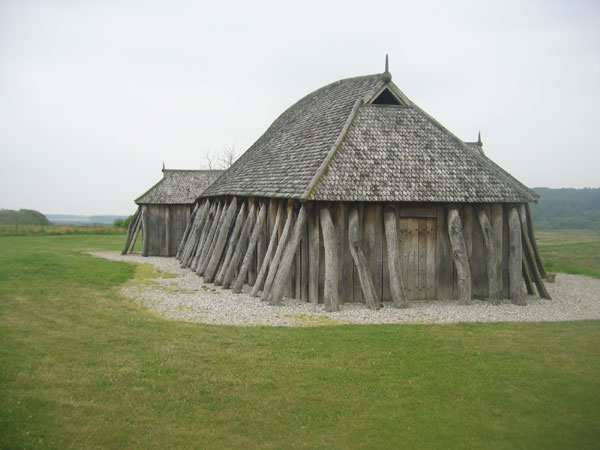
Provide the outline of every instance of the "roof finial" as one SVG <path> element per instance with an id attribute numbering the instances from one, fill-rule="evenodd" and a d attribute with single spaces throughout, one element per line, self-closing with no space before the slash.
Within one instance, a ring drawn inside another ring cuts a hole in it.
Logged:
<path id="1" fill-rule="evenodd" d="M 385 63 L 385 71 L 381 76 L 382 79 L 386 84 L 390 82 L 392 78 L 392 76 L 390 72 L 389 71 L 389 61 L 388 54 L 386 54 Z"/>
<path id="2" fill-rule="evenodd" d="M 162 170 L 164 173 L 165 169 L 165 163 L 163 160 L 162 166 Z"/>
<path id="3" fill-rule="evenodd" d="M 478 142 L 479 146 L 482 146 L 481 136 L 481 132 L 479 130 L 478 135 L 478 139 L 477 144 Z"/>

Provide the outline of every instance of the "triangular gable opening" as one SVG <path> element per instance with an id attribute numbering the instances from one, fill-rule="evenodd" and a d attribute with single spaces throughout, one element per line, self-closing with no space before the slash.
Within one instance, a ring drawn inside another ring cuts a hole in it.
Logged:
<path id="1" fill-rule="evenodd" d="M 372 104 L 383 105 L 404 105 L 390 90 L 386 88 L 371 102 Z"/>

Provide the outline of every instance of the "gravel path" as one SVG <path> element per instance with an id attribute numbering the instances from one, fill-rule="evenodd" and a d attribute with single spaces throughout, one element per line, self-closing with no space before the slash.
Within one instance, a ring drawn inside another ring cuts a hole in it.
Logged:
<path id="1" fill-rule="evenodd" d="M 351 303 L 342 305 L 340 312 L 326 312 L 323 305 L 316 305 L 285 298 L 283 307 L 272 307 L 249 295 L 249 287 L 245 286 L 242 294 L 234 294 L 229 290 L 203 283 L 202 279 L 188 269 L 181 269 L 176 258 L 144 257 L 138 254 L 121 255 L 115 252 L 90 252 L 95 256 L 111 260 L 150 264 L 159 270 L 177 276 L 169 278 L 153 278 L 140 283 L 132 282 L 122 287 L 122 293 L 148 309 L 170 319 L 201 323 L 227 325 L 307 326 L 345 324 L 424 323 L 487 322 L 519 321 L 524 322 L 600 319 L 600 280 L 578 275 L 557 274 L 555 284 L 548 283 L 547 287 L 553 299 L 549 301 L 535 296 L 527 296 L 527 306 L 516 306 L 506 301 L 496 307 L 484 301 L 474 300 L 470 306 L 460 306 L 454 300 L 419 302 L 414 302 L 409 309 L 397 309 L 386 303 L 383 309 L 377 311 L 369 310 L 362 304 Z"/>

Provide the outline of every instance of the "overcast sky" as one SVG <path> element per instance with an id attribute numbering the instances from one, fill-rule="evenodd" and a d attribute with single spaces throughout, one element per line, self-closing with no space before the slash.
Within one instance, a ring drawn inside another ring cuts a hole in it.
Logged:
<path id="1" fill-rule="evenodd" d="M 407 96 L 464 141 L 475 141 L 480 129 L 486 154 L 528 186 L 569 187 L 600 187 L 600 147 L 597 133 L 600 125 L 600 1 L 388 1 L 368 2 L 336 1 L 249 1 L 239 2 L 163 1 L 1 0 L 0 9 L 0 208 L 31 208 L 47 213 L 82 214 L 132 214 L 135 210 L 134 200 L 160 179 L 163 160 L 168 168 L 205 169 L 207 157 L 233 145 L 242 154 L 288 106 L 313 90 L 338 79 L 382 72 L 387 52 L 394 82 Z"/>

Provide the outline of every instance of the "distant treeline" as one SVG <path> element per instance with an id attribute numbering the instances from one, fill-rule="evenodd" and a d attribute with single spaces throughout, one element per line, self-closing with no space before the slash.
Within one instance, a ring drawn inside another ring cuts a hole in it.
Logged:
<path id="1" fill-rule="evenodd" d="M 15 210 L 8 210 L 2 209 L 0 212 L 0 224 L 9 225 L 51 225 L 48 219 L 41 213 L 35 210 L 21 209 L 17 211 Z"/>
<path id="2" fill-rule="evenodd" d="M 76 215 L 54 214 L 47 214 L 48 219 L 55 225 L 72 225 L 79 226 L 102 225 L 113 225 L 114 221 L 118 219 L 124 220 L 128 216 L 114 215 L 100 215 L 90 216 Z"/>
<path id="3" fill-rule="evenodd" d="M 576 189 L 568 188 L 554 189 L 542 188 L 533 188 L 540 196 L 537 204 L 531 204 L 531 209 L 535 222 L 536 229 L 591 229 L 600 230 L 600 188 L 592 188 Z"/>

